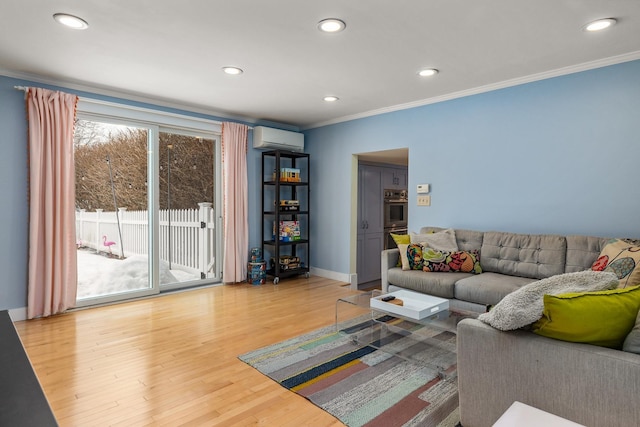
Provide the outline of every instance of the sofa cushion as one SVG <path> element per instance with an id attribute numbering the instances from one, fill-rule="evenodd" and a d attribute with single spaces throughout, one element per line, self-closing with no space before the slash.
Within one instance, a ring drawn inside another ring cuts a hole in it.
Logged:
<path id="1" fill-rule="evenodd" d="M 600 237 L 583 236 L 577 235 L 566 236 L 567 248 L 565 271 L 567 273 L 582 271 L 589 269 L 599 256 L 609 239 Z"/>
<path id="2" fill-rule="evenodd" d="M 544 307 L 543 296 L 547 294 L 560 294 L 570 292 L 579 292 L 611 289 L 617 287 L 617 279 L 614 273 L 586 271 L 562 274 L 530 283 L 504 297 L 490 312 L 481 315 L 477 318 L 499 330 L 512 330 L 524 327 L 540 319 Z"/>
<path id="3" fill-rule="evenodd" d="M 481 249 L 483 241 L 484 232 L 480 231 L 460 229 L 454 229 L 458 249 L 466 251 Z M 421 234 L 433 233 L 442 230 L 441 228 L 433 227 L 423 227 L 419 230 Z"/>
<path id="4" fill-rule="evenodd" d="M 457 251 L 458 247 L 456 241 L 455 231 L 452 229 L 447 229 L 438 232 L 421 234 L 410 233 L 410 240 L 412 244 L 424 244 L 437 250 L 442 251 Z"/>
<path id="5" fill-rule="evenodd" d="M 544 308 L 542 317 L 533 326 L 533 332 L 540 335 L 565 341 L 585 343 L 607 347 L 621 349 L 625 339 L 634 326 L 640 305 L 640 287 L 622 289 L 616 289 L 597 292 L 571 293 L 556 295 L 544 295 Z"/>
<path id="6" fill-rule="evenodd" d="M 597 271 L 609 271 L 616 274 L 620 282 L 619 287 L 622 288 L 633 286 L 640 285 L 640 247 L 618 239 L 611 239 L 603 249 L 598 258 L 592 265 L 592 270 Z"/>
<path id="7" fill-rule="evenodd" d="M 422 271 L 411 271 L 413 270 L 404 271 L 400 268 L 392 268 L 388 270 L 388 282 L 393 285 L 403 288 L 439 297 L 452 299 L 454 296 L 454 286 L 455 282 L 463 278 L 473 276 L 469 273 L 426 273 Z"/>
<path id="8" fill-rule="evenodd" d="M 529 283 L 535 281 L 535 279 L 504 275 L 497 273 L 485 272 L 478 275 L 462 279 L 456 282 L 454 292 L 455 299 L 491 306 L 496 304 L 510 293 Z"/>
<path id="9" fill-rule="evenodd" d="M 567 247 L 565 237 L 553 235 L 538 235 L 518 234 L 502 232 L 485 232 L 481 252 L 481 264 L 483 271 L 499 273 L 514 276 L 541 279 L 564 273 Z"/>

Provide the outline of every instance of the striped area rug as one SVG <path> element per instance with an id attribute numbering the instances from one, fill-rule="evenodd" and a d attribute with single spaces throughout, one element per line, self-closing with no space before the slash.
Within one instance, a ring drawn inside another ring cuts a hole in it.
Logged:
<path id="1" fill-rule="evenodd" d="M 334 325 L 242 355 L 238 358 L 285 387 L 303 396 L 340 420 L 348 426 L 386 427 L 399 426 L 426 426 L 453 427 L 459 422 L 455 345 L 455 334 L 425 327 L 414 327 L 411 335 L 423 335 L 420 341 L 400 334 L 377 342 L 378 346 L 395 353 L 410 354 L 412 359 L 430 361 L 445 369 L 452 375 L 442 380 L 435 369 L 391 355 L 389 351 L 377 350 L 371 346 L 356 344 L 352 336 L 371 327 L 370 318 L 365 317 L 341 324 L 342 332 L 336 332 Z M 397 325 L 401 320 L 387 316 L 384 321 Z"/>

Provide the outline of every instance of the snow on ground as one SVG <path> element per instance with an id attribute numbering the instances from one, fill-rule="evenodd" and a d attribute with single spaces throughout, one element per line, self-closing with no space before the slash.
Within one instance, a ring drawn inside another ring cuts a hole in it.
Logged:
<path id="1" fill-rule="evenodd" d="M 111 258 L 103 254 L 98 254 L 94 251 L 80 248 L 77 252 L 78 260 L 78 278 L 77 299 L 89 298 L 134 290 L 149 289 L 148 270 L 148 257 L 144 255 L 131 256 L 123 260 L 116 258 Z M 164 284 L 196 280 L 201 277 L 179 270 L 170 270 L 167 261 L 160 261 L 160 285 Z"/>

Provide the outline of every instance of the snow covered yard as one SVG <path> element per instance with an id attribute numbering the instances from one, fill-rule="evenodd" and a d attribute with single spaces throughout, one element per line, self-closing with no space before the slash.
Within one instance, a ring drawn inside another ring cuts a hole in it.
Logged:
<path id="1" fill-rule="evenodd" d="M 78 259 L 78 278 L 77 299 L 84 299 L 93 297 L 149 288 L 148 257 L 143 255 L 135 255 L 122 260 L 104 255 L 88 249 L 79 249 L 77 253 Z M 168 262 L 160 260 L 160 285 L 201 279 L 199 276 L 175 269 L 170 270 Z"/>

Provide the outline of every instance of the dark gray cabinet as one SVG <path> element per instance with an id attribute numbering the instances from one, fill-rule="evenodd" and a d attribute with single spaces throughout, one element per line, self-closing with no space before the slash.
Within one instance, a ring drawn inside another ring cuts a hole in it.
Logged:
<path id="1" fill-rule="evenodd" d="M 384 190 L 407 190 L 408 184 L 408 178 L 407 167 L 397 167 L 385 165 L 365 164 L 360 164 L 358 170 L 358 194 L 357 269 L 358 284 L 374 281 L 381 278 L 381 252 L 384 248 L 385 239 L 384 224 Z"/>
<path id="2" fill-rule="evenodd" d="M 380 279 L 381 275 L 380 264 L 380 255 L 384 246 L 383 219 L 383 189 L 382 180 L 384 167 L 369 165 L 359 165 L 358 174 L 358 211 L 357 270 L 358 284 L 364 283 Z"/>
<path id="3" fill-rule="evenodd" d="M 382 206 L 383 200 L 382 174 L 383 168 L 381 167 L 369 165 L 359 165 L 358 190 L 358 205 L 359 233 L 374 233 L 383 231 L 383 210 Z"/>
<path id="4" fill-rule="evenodd" d="M 401 168 L 385 167 L 383 170 L 383 189 L 404 190 L 408 189 L 407 168 Z"/>

